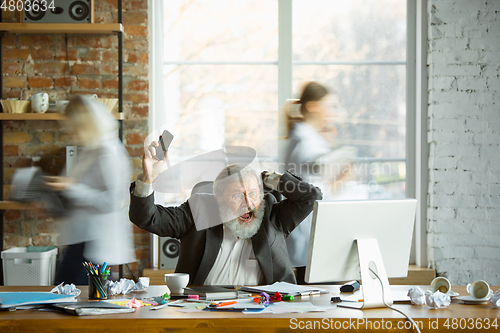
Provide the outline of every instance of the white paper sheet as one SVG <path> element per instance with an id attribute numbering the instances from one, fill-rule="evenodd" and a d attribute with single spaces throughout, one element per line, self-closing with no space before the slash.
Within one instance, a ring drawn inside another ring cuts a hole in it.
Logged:
<path id="1" fill-rule="evenodd" d="M 276 302 L 271 304 L 262 311 L 243 311 L 244 314 L 255 314 L 272 313 L 276 314 L 293 313 L 316 312 L 322 312 L 331 310 L 336 309 L 336 305 L 328 306 L 318 306 L 314 305 L 310 302 L 296 302 L 292 303 L 286 302 Z"/>

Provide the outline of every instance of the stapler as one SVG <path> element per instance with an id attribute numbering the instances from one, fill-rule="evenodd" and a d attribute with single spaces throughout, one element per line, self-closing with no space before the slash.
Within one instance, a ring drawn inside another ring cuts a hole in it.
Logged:
<path id="1" fill-rule="evenodd" d="M 346 283 L 340 287 L 340 292 L 354 292 L 360 289 L 360 283 L 357 281 L 351 281 Z"/>

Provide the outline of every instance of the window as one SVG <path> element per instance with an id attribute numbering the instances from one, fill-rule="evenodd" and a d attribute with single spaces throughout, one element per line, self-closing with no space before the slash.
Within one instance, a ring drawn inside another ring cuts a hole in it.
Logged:
<path id="1" fill-rule="evenodd" d="M 283 136 L 284 118 L 280 114 L 285 98 L 297 98 L 304 81 L 319 81 L 334 92 L 328 125 L 335 130 L 327 134 L 332 146 L 354 146 L 357 152 L 349 181 L 340 184 L 341 199 L 366 198 L 405 198 L 406 159 L 406 1 L 398 0 L 365 1 L 319 0 L 218 0 L 170 0 L 156 3 L 161 7 L 161 22 L 156 21 L 153 28 L 159 36 L 162 56 L 153 66 L 155 72 L 161 73 L 161 91 L 157 94 L 153 127 L 158 130 L 167 123 L 176 137 L 168 154 L 174 164 L 197 155 L 218 149 L 224 145 L 245 145 L 255 148 L 262 168 L 277 169 Z M 182 202 L 190 194 L 187 188 L 182 195 L 169 196 L 164 200 Z"/>
<path id="2" fill-rule="evenodd" d="M 354 199 L 405 198 L 405 167 L 406 101 L 406 2 L 399 0 L 370 1 L 360 0 L 343 1 L 339 0 L 324 1 L 294 0 L 292 19 L 292 65 L 294 93 L 299 93 L 301 82 L 313 80 L 323 83 L 336 94 L 331 106 L 331 115 L 328 125 L 335 130 L 334 137 L 330 136 L 331 144 L 337 146 L 354 146 L 357 150 L 354 167 L 346 172 L 352 174 L 348 181 L 333 185 L 340 188 L 330 188 L 339 194 L 336 199 Z"/>

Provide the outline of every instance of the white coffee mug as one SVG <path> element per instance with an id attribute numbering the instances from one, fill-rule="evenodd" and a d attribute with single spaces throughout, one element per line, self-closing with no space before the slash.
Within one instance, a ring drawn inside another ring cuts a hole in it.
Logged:
<path id="1" fill-rule="evenodd" d="M 172 293 L 179 294 L 183 293 L 183 289 L 188 285 L 189 279 L 189 274 L 185 273 L 167 273 L 169 274 L 164 274 L 164 277 L 165 283 Z"/>
<path id="2" fill-rule="evenodd" d="M 30 100 L 31 102 L 31 107 L 33 112 L 42 113 L 46 112 L 48 110 L 49 106 L 49 97 L 47 93 L 43 92 L 38 92 L 31 96 Z"/>
<path id="3" fill-rule="evenodd" d="M 482 280 L 477 280 L 473 282 L 468 284 L 467 285 L 466 289 L 470 296 L 476 299 L 486 299 L 492 296 L 493 292 L 487 282 Z"/>
<path id="4" fill-rule="evenodd" d="M 445 294 L 451 290 L 451 284 L 449 280 L 447 278 L 443 277 L 437 277 L 430 283 L 431 290 L 434 294 L 437 290 Z"/>

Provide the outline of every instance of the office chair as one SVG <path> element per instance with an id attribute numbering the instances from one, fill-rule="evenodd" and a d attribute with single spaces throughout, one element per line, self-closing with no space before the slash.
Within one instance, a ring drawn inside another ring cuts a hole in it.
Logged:
<path id="1" fill-rule="evenodd" d="M 193 189 L 192 187 L 191 195 L 196 194 L 212 194 L 213 192 L 213 181 L 202 181 L 194 185 Z"/>

